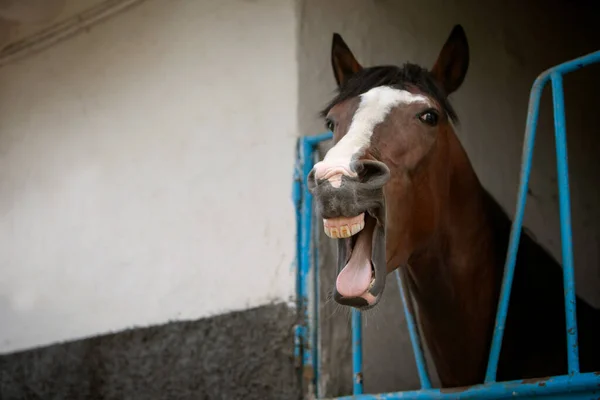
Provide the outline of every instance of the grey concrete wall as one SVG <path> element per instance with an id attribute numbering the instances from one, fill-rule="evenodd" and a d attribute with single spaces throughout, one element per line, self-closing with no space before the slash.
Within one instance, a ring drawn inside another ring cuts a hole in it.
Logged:
<path id="1" fill-rule="evenodd" d="M 336 31 L 342 35 L 360 62 L 365 66 L 388 63 L 416 62 L 428 67 L 432 66 L 453 25 L 459 22 L 465 28 L 471 49 L 471 63 L 465 82 L 452 99 L 462 123 L 457 132 L 482 182 L 508 211 L 510 215 L 514 214 L 522 145 L 529 92 L 534 79 L 546 68 L 600 48 L 600 32 L 597 28 L 598 7 L 590 1 L 486 1 L 466 0 L 452 1 L 334 0 L 328 1 L 302 0 L 300 10 L 301 24 L 299 54 L 300 92 L 299 111 L 300 131 L 304 136 L 319 133 L 325 130 L 316 113 L 331 98 L 335 85 L 330 65 L 331 34 Z M 600 188 L 597 184 L 599 172 L 600 137 L 597 126 L 597 110 L 600 105 L 600 65 L 567 76 L 565 83 L 572 204 L 573 235 L 578 293 L 596 306 L 600 306 Z M 365 390 L 370 393 L 418 388 L 418 381 L 397 288 L 390 286 L 378 307 L 365 315 L 363 331 Z M 550 91 L 545 90 L 525 220 L 525 224 L 547 248 L 560 260 L 560 241 L 553 132 Z M 349 311 L 337 310 L 334 302 L 322 303 L 324 391 L 327 395 L 348 394 L 351 387 L 350 372 Z M 334 277 L 332 244 L 323 234 L 320 241 L 321 261 L 322 297 L 331 289 Z"/>
<path id="2" fill-rule="evenodd" d="M 172 399 L 184 400 L 215 399 L 298 400 L 301 394 L 293 359 L 293 326 L 296 322 L 295 311 L 284 304 L 274 304 L 193 321 L 176 322 L 145 328 L 136 328 L 100 336 L 0 356 L 0 400 L 79 400 L 141 400 Z"/>

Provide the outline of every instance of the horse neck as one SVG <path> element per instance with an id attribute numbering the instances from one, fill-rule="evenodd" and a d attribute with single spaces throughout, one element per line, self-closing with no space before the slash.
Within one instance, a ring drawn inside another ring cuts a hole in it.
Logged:
<path id="1" fill-rule="evenodd" d="M 493 225 L 487 194 L 481 185 L 462 146 L 454 135 L 449 135 L 446 162 L 444 166 L 449 173 L 448 185 L 445 189 L 444 202 L 435 231 L 427 245 L 411 257 L 408 272 L 418 306 L 421 325 L 442 382 L 445 386 L 464 385 L 480 383 L 485 369 L 495 312 L 495 306 L 501 278 L 495 256 L 496 250 Z"/>

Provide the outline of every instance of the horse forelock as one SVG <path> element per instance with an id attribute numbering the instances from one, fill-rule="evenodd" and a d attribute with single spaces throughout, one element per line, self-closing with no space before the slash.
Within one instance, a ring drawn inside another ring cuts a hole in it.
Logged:
<path id="1" fill-rule="evenodd" d="M 354 97 L 358 97 L 376 87 L 385 86 L 403 90 L 410 90 L 414 88 L 420 93 L 429 97 L 441 106 L 442 109 L 453 123 L 458 124 L 459 120 L 457 115 L 445 92 L 427 69 L 415 64 L 406 63 L 401 67 L 389 65 L 365 68 L 355 74 L 342 86 L 338 90 L 337 94 L 319 114 L 324 118 L 334 106 Z"/>

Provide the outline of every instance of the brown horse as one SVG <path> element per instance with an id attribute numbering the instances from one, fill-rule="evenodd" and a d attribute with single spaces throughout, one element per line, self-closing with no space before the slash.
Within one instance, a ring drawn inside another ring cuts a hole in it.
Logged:
<path id="1" fill-rule="evenodd" d="M 414 64 L 362 68 L 340 36 L 334 33 L 331 60 L 339 92 L 323 112 L 327 127 L 334 135 L 334 145 L 309 174 L 308 180 L 328 236 L 338 239 L 338 272 L 333 297 L 338 303 L 364 310 L 374 307 L 382 296 L 387 274 L 400 267 L 418 305 L 421 329 L 444 387 L 473 385 L 483 381 L 494 324 L 511 224 L 507 214 L 482 186 L 454 130 L 457 115 L 446 97 L 460 87 L 468 70 L 469 50 L 464 29 L 458 24 L 452 31 L 431 71 Z M 561 267 L 533 238 L 522 232 L 497 379 L 505 380 L 543 377 L 567 373 L 564 303 Z M 581 372 L 600 371 L 600 312 L 577 297 Z"/>

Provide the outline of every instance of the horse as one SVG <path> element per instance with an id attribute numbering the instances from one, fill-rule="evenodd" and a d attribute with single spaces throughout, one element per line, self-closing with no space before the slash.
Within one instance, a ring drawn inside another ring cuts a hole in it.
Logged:
<path id="1" fill-rule="evenodd" d="M 337 275 L 332 296 L 337 303 L 364 311 L 376 306 L 381 298 L 388 274 L 399 267 L 418 307 L 417 315 L 423 337 L 429 348 L 442 388 L 471 386 L 483 382 L 492 338 L 511 224 L 506 212 L 480 182 L 455 132 L 459 119 L 448 97 L 462 85 L 468 69 L 470 53 L 466 35 L 462 25 L 455 25 L 430 70 L 413 63 L 362 67 L 338 32 L 333 34 L 330 59 L 338 91 L 321 113 L 327 129 L 333 133 L 333 146 L 308 174 L 307 181 L 323 223 L 325 234 L 337 242 Z M 561 265 L 524 229 L 521 237 L 497 375 L 497 380 L 533 379 L 567 373 L 566 329 Z M 579 329 L 580 371 L 600 371 L 600 311 L 577 296 L 577 320 Z"/>

